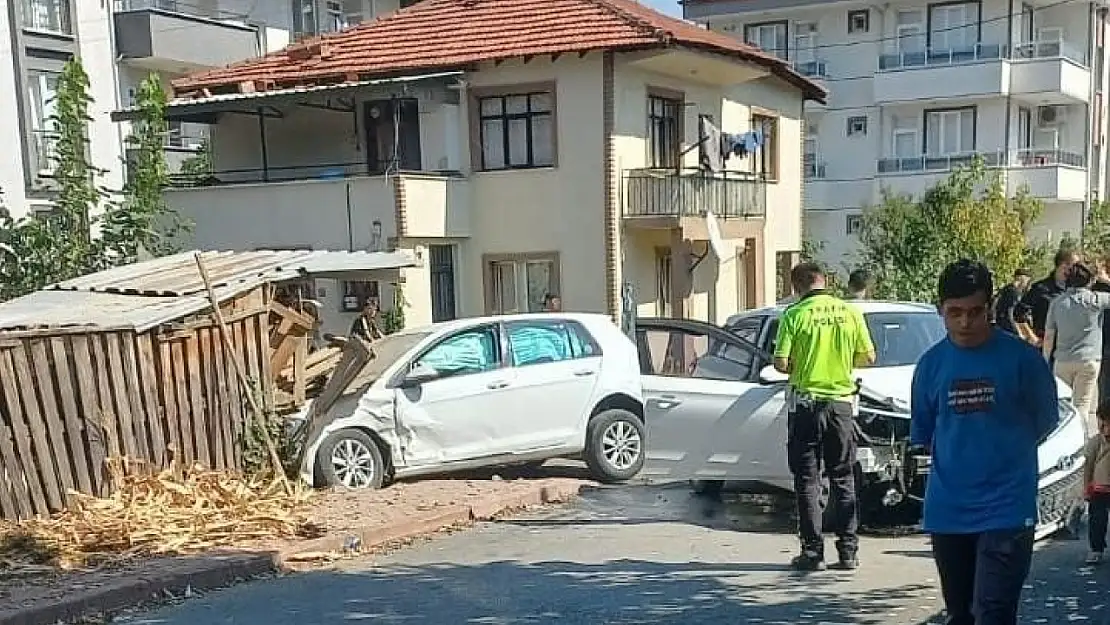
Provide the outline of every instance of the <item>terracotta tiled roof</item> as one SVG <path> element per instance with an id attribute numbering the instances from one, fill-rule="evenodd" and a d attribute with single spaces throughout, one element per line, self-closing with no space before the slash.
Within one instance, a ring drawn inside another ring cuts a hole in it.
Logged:
<path id="1" fill-rule="evenodd" d="M 825 89 L 794 72 L 788 64 L 738 40 L 659 13 L 632 0 L 425 0 L 391 15 L 293 45 L 263 57 L 179 79 L 172 84 L 179 95 L 204 89 L 216 91 L 248 83 L 256 90 L 363 79 L 376 76 L 471 66 L 476 63 L 539 55 L 607 50 L 627 50 L 680 46 L 704 50 L 760 64 L 801 89 L 808 97 L 824 101 Z"/>

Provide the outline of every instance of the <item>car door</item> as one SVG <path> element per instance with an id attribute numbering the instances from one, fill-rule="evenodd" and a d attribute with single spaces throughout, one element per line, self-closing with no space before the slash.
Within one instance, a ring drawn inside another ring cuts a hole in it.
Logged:
<path id="1" fill-rule="evenodd" d="M 474 459 L 508 452 L 511 445 L 505 427 L 522 410 L 511 395 L 516 379 L 516 370 L 507 365 L 506 350 L 499 323 L 492 323 L 457 331 L 440 339 L 416 355 L 409 363 L 409 370 L 418 364 L 435 370 L 439 376 L 412 388 L 396 388 L 396 416 L 403 457 L 410 467 Z"/>
<path id="2" fill-rule="evenodd" d="M 778 482 L 789 475 L 785 457 L 786 416 L 785 411 L 785 384 L 765 385 L 758 382 L 758 369 L 765 359 L 754 346 L 717 327 L 692 320 L 642 320 L 637 327 L 637 346 L 641 353 L 642 375 L 648 431 L 647 475 L 672 479 L 754 480 Z"/>
<path id="3" fill-rule="evenodd" d="M 520 453 L 569 444 L 578 436 L 579 427 L 590 409 L 601 366 L 601 348 L 586 329 L 574 321 L 555 317 L 548 319 L 532 319 L 506 322 L 504 326 L 509 346 L 509 362 L 514 369 L 515 381 L 508 393 L 516 407 L 515 418 L 503 424 L 503 433 L 512 452 Z"/>

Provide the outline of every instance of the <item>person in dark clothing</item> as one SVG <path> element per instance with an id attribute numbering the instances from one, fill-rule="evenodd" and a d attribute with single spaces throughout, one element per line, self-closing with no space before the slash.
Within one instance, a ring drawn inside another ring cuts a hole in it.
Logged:
<path id="1" fill-rule="evenodd" d="M 1099 398 L 1110 398 L 1110 315 L 1104 314 L 1102 324 L 1103 341 L 1102 346 L 1103 353 L 1098 382 Z M 1091 286 L 1091 290 L 1097 292 L 1110 292 L 1110 276 L 1107 271 L 1110 260 L 1101 258 L 1096 264 L 1098 271 L 1095 283 Z"/>
<path id="2" fill-rule="evenodd" d="M 865 269 L 861 268 L 851 272 L 847 286 L 847 292 L 844 299 L 849 300 L 861 300 L 870 299 L 873 280 L 870 272 Z"/>
<path id="3" fill-rule="evenodd" d="M 1015 324 L 1014 312 L 1028 287 L 1032 277 L 1026 269 L 1019 269 L 1014 273 L 1012 281 L 1000 290 L 995 303 L 995 324 L 998 328 L 1014 334 L 1019 334 Z"/>
<path id="4" fill-rule="evenodd" d="M 1065 290 L 1065 280 L 1070 269 L 1079 259 L 1079 254 L 1073 250 L 1064 249 L 1057 252 L 1054 258 L 1054 269 L 1052 274 L 1032 284 L 1021 300 L 1014 313 L 1015 325 L 1021 335 L 1038 344 L 1043 340 L 1049 305 L 1051 301 Z"/>

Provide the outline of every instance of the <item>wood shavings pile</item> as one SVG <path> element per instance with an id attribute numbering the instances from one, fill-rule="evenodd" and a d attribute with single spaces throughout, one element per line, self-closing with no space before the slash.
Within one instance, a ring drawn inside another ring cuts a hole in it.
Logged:
<path id="1" fill-rule="evenodd" d="M 48 564 L 62 569 L 110 563 L 138 556 L 189 553 L 269 539 L 316 536 L 322 532 L 301 513 L 313 494 L 305 487 L 295 487 L 291 494 L 280 480 L 252 480 L 228 473 L 207 470 L 198 466 L 177 477 L 173 468 L 154 475 L 128 470 L 126 462 L 108 461 L 117 488 L 110 497 L 100 498 L 70 491 L 68 509 L 47 519 L 33 519 L 0 525 L 0 562 L 17 562 L 35 566 Z"/>

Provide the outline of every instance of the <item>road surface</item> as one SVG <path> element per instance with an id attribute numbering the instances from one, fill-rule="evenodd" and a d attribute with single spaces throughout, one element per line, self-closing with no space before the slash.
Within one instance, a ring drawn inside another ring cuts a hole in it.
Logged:
<path id="1" fill-rule="evenodd" d="M 850 572 L 793 573 L 784 566 L 797 548 L 787 501 L 709 501 L 693 497 L 683 487 L 629 486 L 588 493 L 576 505 L 493 523 L 412 546 L 389 555 L 343 562 L 338 570 L 307 573 L 245 584 L 127 619 L 146 625 L 336 625 L 363 622 L 413 624 L 547 624 L 587 625 L 648 623 L 663 624 L 811 624 L 920 625 L 942 622 L 935 573 L 924 536 L 865 537 L 861 545 L 861 570 Z M 1094 571 L 1078 566 L 1085 546 L 1076 540 L 1042 543 L 1024 600 L 1022 623 L 1110 625 L 1110 568 Z"/>

